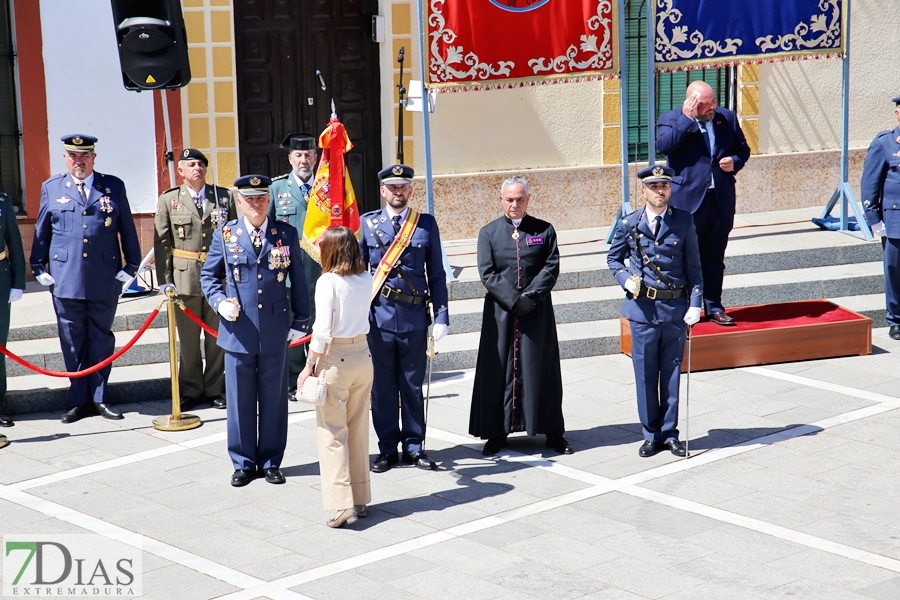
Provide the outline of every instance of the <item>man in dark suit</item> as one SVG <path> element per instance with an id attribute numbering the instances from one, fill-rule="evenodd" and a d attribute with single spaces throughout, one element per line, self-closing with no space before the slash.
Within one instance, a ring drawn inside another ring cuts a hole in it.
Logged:
<path id="1" fill-rule="evenodd" d="M 667 448 L 676 456 L 686 456 L 686 449 L 678 438 L 678 406 L 680 375 L 687 328 L 699 320 L 703 284 L 697 238 L 692 218 L 688 213 L 668 206 L 671 194 L 670 183 L 675 173 L 671 168 L 652 165 L 637 173 L 642 182 L 641 194 L 647 203 L 644 209 L 631 213 L 619 222 L 607 259 L 610 270 L 627 293 L 622 313 L 629 320 L 632 336 L 632 351 L 639 415 L 645 440 L 639 451 L 640 457 L 649 457 Z"/>
<path id="2" fill-rule="evenodd" d="M 0 299 L 9 298 L 7 303 L 0 302 L 0 343 L 7 344 L 10 321 L 11 304 L 21 299 L 25 285 L 25 259 L 22 241 L 12 200 L 7 194 L 0 192 L 0 241 L 2 245 L 0 252 Z M 5 398 L 7 387 L 5 355 L 0 360 L 0 410 Z M 15 422 L 0 411 L 0 427 L 12 427 Z M 0 448 L 5 445 L 5 436 L 0 436 Z"/>
<path id="3" fill-rule="evenodd" d="M 412 193 L 413 170 L 405 165 L 393 165 L 380 171 L 381 193 L 386 204 L 383 209 L 364 214 L 361 219 L 362 233 L 360 244 L 363 257 L 375 277 L 375 296 L 371 308 L 368 341 L 375 370 L 372 398 L 372 419 L 379 441 L 379 454 L 372 465 L 372 472 L 385 472 L 401 460 L 422 469 L 431 470 L 437 466 L 422 449 L 425 432 L 424 400 L 422 390 L 426 373 L 427 328 L 432 323 L 428 305 L 434 305 L 433 340 L 438 341 L 448 333 L 448 295 L 438 227 L 433 215 L 419 213 L 407 206 Z M 382 259 L 391 252 L 398 237 L 397 258 L 385 266 Z M 378 273 L 383 270 L 387 277 L 380 279 Z M 398 457 L 398 445 L 402 446 L 402 456 Z"/>
<path id="4" fill-rule="evenodd" d="M 141 260 L 140 246 L 123 182 L 119 178 L 94 171 L 96 137 L 76 134 L 62 137 L 68 173 L 54 176 L 43 183 L 30 260 L 33 273 L 38 282 L 50 288 L 57 317 L 61 348 L 67 372 L 86 369 L 110 357 L 115 348 L 115 338 L 111 330 L 123 284 L 133 277 Z M 69 401 L 72 408 L 63 415 L 62 423 L 71 423 L 98 413 L 109 419 L 123 419 L 118 410 L 107 404 L 106 394 L 110 365 L 93 374 L 70 380 Z"/>
<path id="5" fill-rule="evenodd" d="M 231 479 L 231 486 L 241 487 L 262 473 L 268 483 L 280 484 L 285 482 L 280 466 L 286 446 L 288 418 L 287 381 L 287 344 L 304 336 L 309 328 L 309 296 L 299 250 L 299 235 L 295 227 L 267 218 L 270 178 L 260 175 L 247 175 L 235 180 L 237 204 L 244 217 L 227 223 L 214 232 L 212 244 L 201 274 L 201 285 L 208 302 L 220 314 L 218 345 L 225 350 L 228 449 L 235 470 Z M 294 281 L 288 298 L 286 283 L 288 276 Z"/>
<path id="6" fill-rule="evenodd" d="M 889 338 L 900 341 L 900 158 L 900 126 L 880 132 L 870 144 L 864 164 L 860 187 L 866 219 L 874 234 L 882 237 L 886 308 L 886 320 L 889 326 Z M 892 100 L 895 104 L 894 114 L 900 124 L 900 95 Z"/>
<path id="7" fill-rule="evenodd" d="M 705 313 L 714 323 L 725 326 L 734 326 L 734 319 L 727 315 L 721 302 L 723 278 L 725 269 L 724 257 L 730 232 L 733 227 L 736 204 L 735 187 L 735 176 L 749 159 L 750 150 L 734 112 L 717 106 L 715 94 L 710 86 L 702 81 L 694 81 L 687 87 L 687 97 L 682 107 L 663 114 L 659 119 L 656 145 L 660 152 L 667 156 L 667 163 L 674 171 L 671 186 L 671 206 L 692 213 L 699 245 L 704 285 L 704 299 Z"/>

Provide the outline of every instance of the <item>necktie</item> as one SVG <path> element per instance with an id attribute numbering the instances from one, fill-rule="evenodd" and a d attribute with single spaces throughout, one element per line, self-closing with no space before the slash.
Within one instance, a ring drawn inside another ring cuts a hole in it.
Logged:
<path id="1" fill-rule="evenodd" d="M 711 142 L 709 135 L 708 128 L 707 130 L 708 124 L 700 124 L 700 129 L 703 135 L 703 137 L 710 155 L 712 155 L 712 151 Z"/>
<path id="2" fill-rule="evenodd" d="M 262 242 L 261 235 L 262 237 L 262 231 L 258 229 L 254 229 L 251 233 L 251 237 L 253 245 L 257 256 L 259 256 L 261 250 Z"/>
<path id="3" fill-rule="evenodd" d="M 392 218 L 393 227 L 395 235 L 399 234 L 401 227 L 401 217 L 402 216 L 398 215 Z"/>
<path id="4" fill-rule="evenodd" d="M 85 183 L 82 181 L 77 184 L 78 189 L 79 193 L 85 204 L 86 205 L 88 201 L 88 200 L 85 189 Z"/>
<path id="5" fill-rule="evenodd" d="M 662 217 L 659 216 L 655 217 L 654 232 L 654 238 L 657 238 L 658 236 L 661 224 L 661 218 Z"/>
<path id="6" fill-rule="evenodd" d="M 194 202 L 201 216 L 202 216 L 204 211 L 204 207 L 205 197 L 200 195 L 195 195 L 197 196 L 193 196 Z"/>
<path id="7" fill-rule="evenodd" d="M 311 186 L 305 183 L 301 185 L 301 190 L 304 197 L 304 198 L 308 200 L 311 190 Z"/>

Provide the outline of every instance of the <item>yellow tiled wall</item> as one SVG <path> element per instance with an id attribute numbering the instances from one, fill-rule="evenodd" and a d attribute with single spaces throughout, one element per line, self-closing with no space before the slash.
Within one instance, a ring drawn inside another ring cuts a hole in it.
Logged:
<path id="1" fill-rule="evenodd" d="M 602 165 L 621 164 L 621 106 L 620 79 L 615 79 L 604 80 L 602 97 L 603 103 L 603 124 Z"/>
<path id="2" fill-rule="evenodd" d="M 230 186 L 239 174 L 238 131 L 233 34 L 233 12 L 230 0 L 182 0 L 185 23 L 187 31 L 192 80 L 182 91 L 183 131 L 185 145 L 199 149 L 210 157 L 212 170 L 215 166 L 216 184 Z"/>
<path id="3" fill-rule="evenodd" d="M 738 115 L 741 127 L 753 154 L 759 154 L 759 64 L 748 64 L 740 66 L 738 77 L 738 87 L 739 91 L 738 104 Z"/>
<path id="4" fill-rule="evenodd" d="M 391 42 L 392 54 L 394 58 L 392 76 L 394 107 L 391 112 L 392 118 L 391 122 L 383 125 L 383 131 L 393 142 L 390 153 L 382 160 L 386 165 L 394 162 L 396 158 L 396 139 L 399 114 L 399 109 L 396 105 L 397 91 L 396 86 L 399 82 L 399 64 L 395 61 L 401 47 L 405 47 L 404 78 L 404 86 L 408 88 L 410 79 L 418 79 L 418 64 L 415 59 L 416 55 L 412 45 L 412 33 L 416 17 L 415 6 L 408 0 L 395 0 L 390 6 L 389 38 Z M 414 158 L 413 117 L 411 113 L 404 111 L 404 129 L 403 144 L 404 162 L 415 169 Z"/>

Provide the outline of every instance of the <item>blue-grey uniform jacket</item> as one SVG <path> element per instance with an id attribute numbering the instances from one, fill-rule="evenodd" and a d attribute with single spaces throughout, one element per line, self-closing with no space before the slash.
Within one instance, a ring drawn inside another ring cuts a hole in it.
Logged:
<path id="1" fill-rule="evenodd" d="M 887 238 L 900 238 L 900 126 L 891 131 L 881 131 L 870 144 L 865 160 L 860 188 L 866 219 L 870 226 L 883 220 Z"/>

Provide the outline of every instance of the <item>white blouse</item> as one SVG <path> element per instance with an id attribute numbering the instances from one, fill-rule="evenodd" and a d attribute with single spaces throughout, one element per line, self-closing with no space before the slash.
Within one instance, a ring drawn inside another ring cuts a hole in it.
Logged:
<path id="1" fill-rule="evenodd" d="M 371 274 L 364 272 L 356 275 L 343 277 L 333 273 L 323 273 L 317 281 L 315 295 L 316 319 L 312 329 L 311 351 L 322 354 L 333 338 L 350 338 L 369 332 L 369 312 L 373 282 Z"/>

